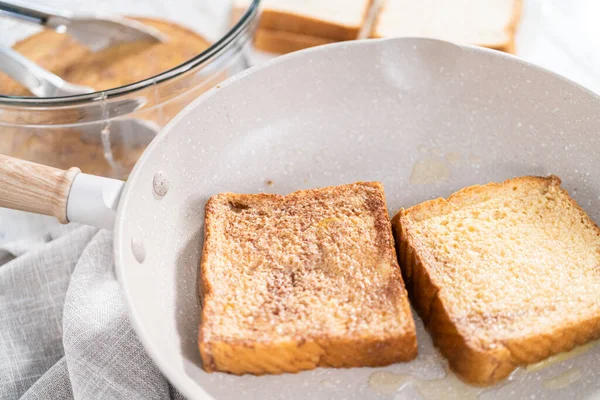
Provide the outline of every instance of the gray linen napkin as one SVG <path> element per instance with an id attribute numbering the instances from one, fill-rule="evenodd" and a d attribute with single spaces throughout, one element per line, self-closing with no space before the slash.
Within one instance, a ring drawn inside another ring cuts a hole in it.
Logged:
<path id="1" fill-rule="evenodd" d="M 130 324 L 121 298 L 114 270 L 111 233 L 84 226 L 71 225 L 54 229 L 49 233 L 21 241 L 0 246 L 0 399 L 184 399 L 170 385 L 146 354 Z"/>

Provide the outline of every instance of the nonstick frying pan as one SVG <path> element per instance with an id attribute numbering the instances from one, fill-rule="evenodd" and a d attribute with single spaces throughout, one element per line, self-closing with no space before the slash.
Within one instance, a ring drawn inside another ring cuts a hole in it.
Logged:
<path id="1" fill-rule="evenodd" d="M 114 224 L 115 264 L 130 318 L 147 351 L 169 380 L 189 399 L 220 398 L 400 398 L 433 394 L 418 383 L 429 379 L 443 397 L 493 396 L 564 398 L 566 392 L 581 399 L 600 390 L 599 348 L 536 372 L 524 373 L 487 391 L 462 386 L 450 375 L 443 381 L 444 369 L 419 321 L 419 357 L 415 361 L 383 368 L 323 369 L 295 374 L 258 377 L 203 373 L 196 344 L 199 311 L 196 280 L 203 237 L 203 207 L 208 197 L 221 191 L 289 193 L 294 190 L 376 179 L 384 184 L 390 213 L 434 197 L 446 196 L 462 187 L 507 179 L 514 176 L 555 174 L 593 219 L 600 222 L 600 179 L 597 175 L 600 145 L 600 98 L 572 82 L 500 52 L 432 40 L 407 38 L 340 43 L 298 52 L 240 74 L 201 97 L 177 116 L 150 144 L 126 183 L 38 166 L 2 156 L 0 183 L 0 206 L 54 215 L 62 219 L 109 228 Z M 415 377 L 406 384 L 392 378 L 386 371 Z"/>

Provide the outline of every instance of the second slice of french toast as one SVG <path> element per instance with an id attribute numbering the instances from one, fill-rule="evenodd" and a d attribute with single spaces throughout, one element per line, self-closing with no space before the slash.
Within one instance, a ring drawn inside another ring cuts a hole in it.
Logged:
<path id="1" fill-rule="evenodd" d="M 520 177 L 503 182 L 465 188 L 446 199 L 435 199 L 399 212 L 392 221 L 402 269 L 408 290 L 435 344 L 448 359 L 450 366 L 462 379 L 477 385 L 490 385 L 508 376 L 517 366 L 538 362 L 551 355 L 568 350 L 600 336 L 600 230 L 561 186 L 559 177 Z"/>

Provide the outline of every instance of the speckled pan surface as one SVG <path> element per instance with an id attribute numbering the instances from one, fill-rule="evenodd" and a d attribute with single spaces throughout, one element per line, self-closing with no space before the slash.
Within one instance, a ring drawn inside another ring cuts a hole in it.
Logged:
<path id="1" fill-rule="evenodd" d="M 202 242 L 204 204 L 209 196 L 222 191 L 287 193 L 294 190 L 375 179 L 384 183 L 390 212 L 439 196 L 445 196 L 463 187 L 528 174 L 544 175 L 553 173 L 596 221 L 600 221 L 600 180 L 597 176 L 600 156 L 600 98 L 570 82 L 501 53 L 422 39 L 394 39 L 334 44 L 282 57 L 266 66 L 243 73 L 202 97 L 180 114 L 152 143 L 132 173 L 121 202 L 115 236 L 117 269 L 133 324 L 152 358 L 169 379 L 190 399 L 217 398 L 297 399 L 430 398 L 496 398 L 563 398 L 567 395 L 587 398 L 600 391 L 599 348 L 533 373 L 521 373 L 513 380 L 485 391 L 458 386 L 452 377 L 441 380 L 445 372 L 418 320 L 419 358 L 415 361 L 385 368 L 340 370 L 323 369 L 297 374 L 258 377 L 203 373 L 196 345 L 198 314 L 196 280 Z M 157 176 L 160 196 L 153 191 L 153 182 Z"/>

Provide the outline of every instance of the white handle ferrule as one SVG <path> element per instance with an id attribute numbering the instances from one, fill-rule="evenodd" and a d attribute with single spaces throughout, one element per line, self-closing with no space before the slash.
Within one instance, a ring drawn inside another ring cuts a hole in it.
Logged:
<path id="1" fill-rule="evenodd" d="M 117 208 L 124 185 L 123 181 L 85 174 L 80 172 L 73 181 L 67 202 L 67 217 L 70 222 L 75 222 L 98 227 L 105 229 L 112 229 L 115 220 Z"/>

